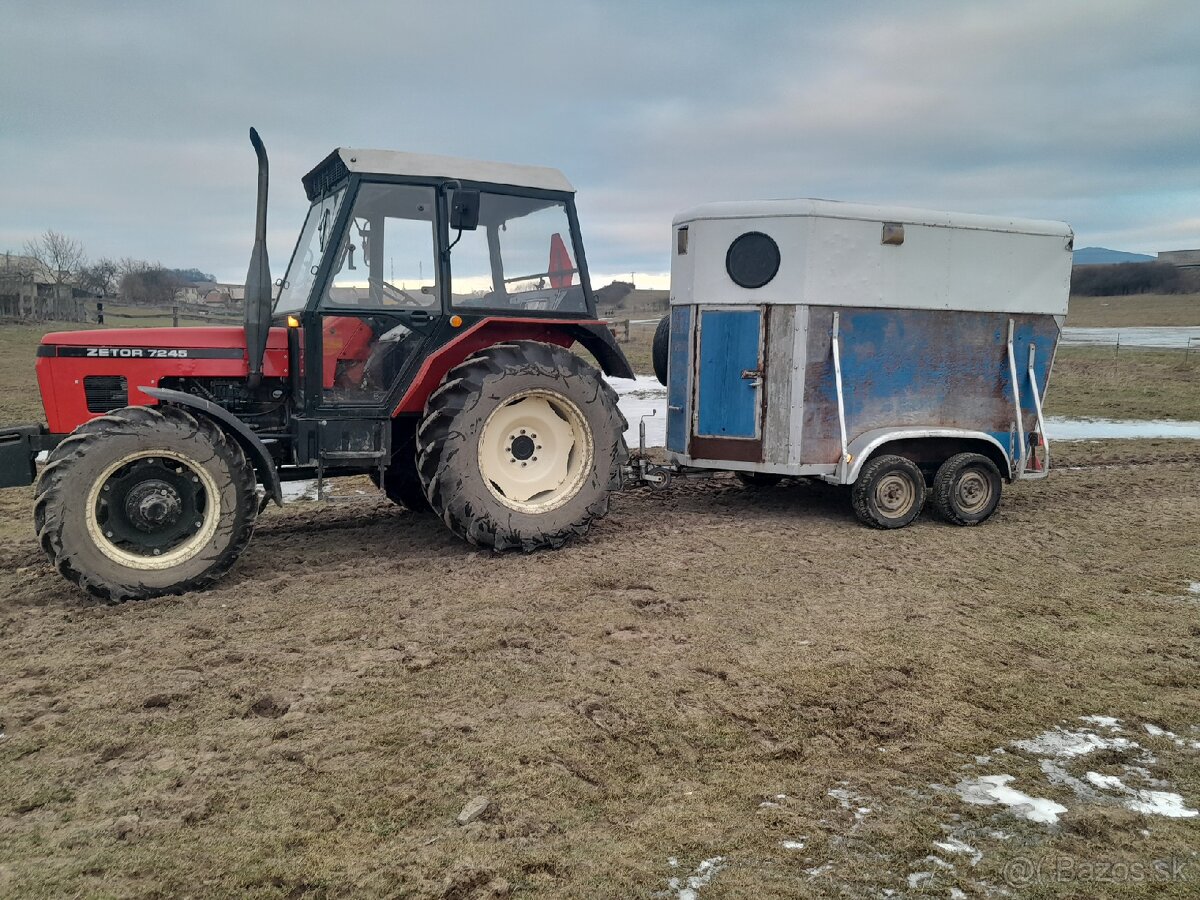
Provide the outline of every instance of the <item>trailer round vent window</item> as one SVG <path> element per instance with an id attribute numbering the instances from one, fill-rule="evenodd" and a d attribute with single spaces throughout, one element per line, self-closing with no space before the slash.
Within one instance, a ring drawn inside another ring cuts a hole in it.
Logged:
<path id="1" fill-rule="evenodd" d="M 776 242 L 769 236 L 760 232 L 747 232 L 736 238 L 731 244 L 727 252 L 726 269 L 731 279 L 738 285 L 744 288 L 752 289 L 764 286 L 774 278 L 780 266 L 780 253 Z"/>

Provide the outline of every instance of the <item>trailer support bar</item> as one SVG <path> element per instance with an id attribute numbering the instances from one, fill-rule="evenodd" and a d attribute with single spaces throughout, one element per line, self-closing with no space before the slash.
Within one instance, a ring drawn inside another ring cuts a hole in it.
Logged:
<path id="1" fill-rule="evenodd" d="M 1007 353 L 1012 387 L 1017 437 L 1017 454 L 1015 462 L 1016 477 L 1021 479 L 1024 475 L 1027 460 L 1020 392 L 1014 348 L 1015 321 L 1010 318 L 1008 322 Z"/>
<path id="2" fill-rule="evenodd" d="M 1048 475 L 1050 467 L 1050 453 L 1049 442 L 1046 436 L 1042 404 L 1035 371 L 1036 345 L 1030 342 L 1028 360 L 1028 375 L 1036 412 L 1039 438 L 1044 449 L 1044 464 L 1041 471 L 1022 474 L 1024 478 L 1033 480 L 1044 478 Z"/>
<path id="3" fill-rule="evenodd" d="M 843 390 L 842 372 L 840 358 L 840 311 L 834 311 L 833 317 L 831 342 L 834 366 L 841 450 L 837 471 L 839 481 L 844 483 L 846 467 L 849 460 L 845 408 Z"/>

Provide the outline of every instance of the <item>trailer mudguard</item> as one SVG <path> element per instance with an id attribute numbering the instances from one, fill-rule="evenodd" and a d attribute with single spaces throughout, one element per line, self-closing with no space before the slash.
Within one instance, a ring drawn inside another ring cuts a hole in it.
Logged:
<path id="1" fill-rule="evenodd" d="M 223 408 L 207 400 L 182 392 L 163 388 L 139 387 L 140 391 L 161 403 L 168 403 L 198 410 L 213 419 L 238 441 L 251 460 L 260 480 L 273 500 L 279 505 L 283 505 L 281 481 L 271 456 L 262 440 L 235 416 Z"/>
<path id="2" fill-rule="evenodd" d="M 994 435 L 981 431 L 953 428 L 923 427 L 903 427 L 871 430 L 859 436 L 849 442 L 848 451 L 852 461 L 846 471 L 844 483 L 851 484 L 857 480 L 860 471 L 867 460 L 878 450 L 888 444 L 900 441 L 927 440 L 942 438 L 976 443 L 981 451 L 996 462 L 1002 477 L 1010 482 L 1013 478 L 1012 461 L 1008 452 Z"/>

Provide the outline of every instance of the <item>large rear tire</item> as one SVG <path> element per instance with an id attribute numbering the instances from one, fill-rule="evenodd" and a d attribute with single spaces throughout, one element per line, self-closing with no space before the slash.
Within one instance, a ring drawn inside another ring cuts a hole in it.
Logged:
<path id="1" fill-rule="evenodd" d="M 662 318 L 656 327 L 652 343 L 652 362 L 655 375 L 662 385 L 666 386 L 668 382 L 668 372 L 670 329 L 670 315 Z"/>
<path id="2" fill-rule="evenodd" d="M 210 585 L 231 568 L 251 537 L 258 513 L 254 472 L 239 445 L 210 420 L 171 406 L 122 408 L 83 424 L 53 450 L 36 484 L 35 523 L 41 547 L 62 576 L 93 596 L 112 602 L 182 593 Z"/>
<path id="3" fill-rule="evenodd" d="M 418 470 L 430 505 L 451 530 L 473 544 L 498 550 L 554 548 L 581 534 L 608 511 L 610 491 L 620 488 L 622 468 L 629 457 L 623 434 L 627 424 L 618 407 L 616 394 L 596 370 L 562 347 L 536 342 L 516 342 L 483 349 L 449 372 L 442 385 L 430 396 L 418 433 Z"/>

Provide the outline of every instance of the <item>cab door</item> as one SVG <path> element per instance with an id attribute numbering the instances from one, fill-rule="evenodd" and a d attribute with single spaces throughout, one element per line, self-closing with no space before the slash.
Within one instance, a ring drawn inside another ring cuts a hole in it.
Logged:
<path id="1" fill-rule="evenodd" d="M 764 319 L 762 307 L 724 307 L 699 309 L 695 379 L 695 413 L 690 456 L 699 459 L 722 459 L 757 462 L 762 460 L 762 424 Z"/>
<path id="2" fill-rule="evenodd" d="M 355 406 L 390 414 L 389 400 L 420 363 L 427 340 L 441 323 L 443 313 L 438 284 L 435 221 L 436 195 L 433 187 L 364 182 L 360 187 L 335 256 L 329 280 L 319 305 L 321 393 L 319 406 L 329 410 Z"/>

